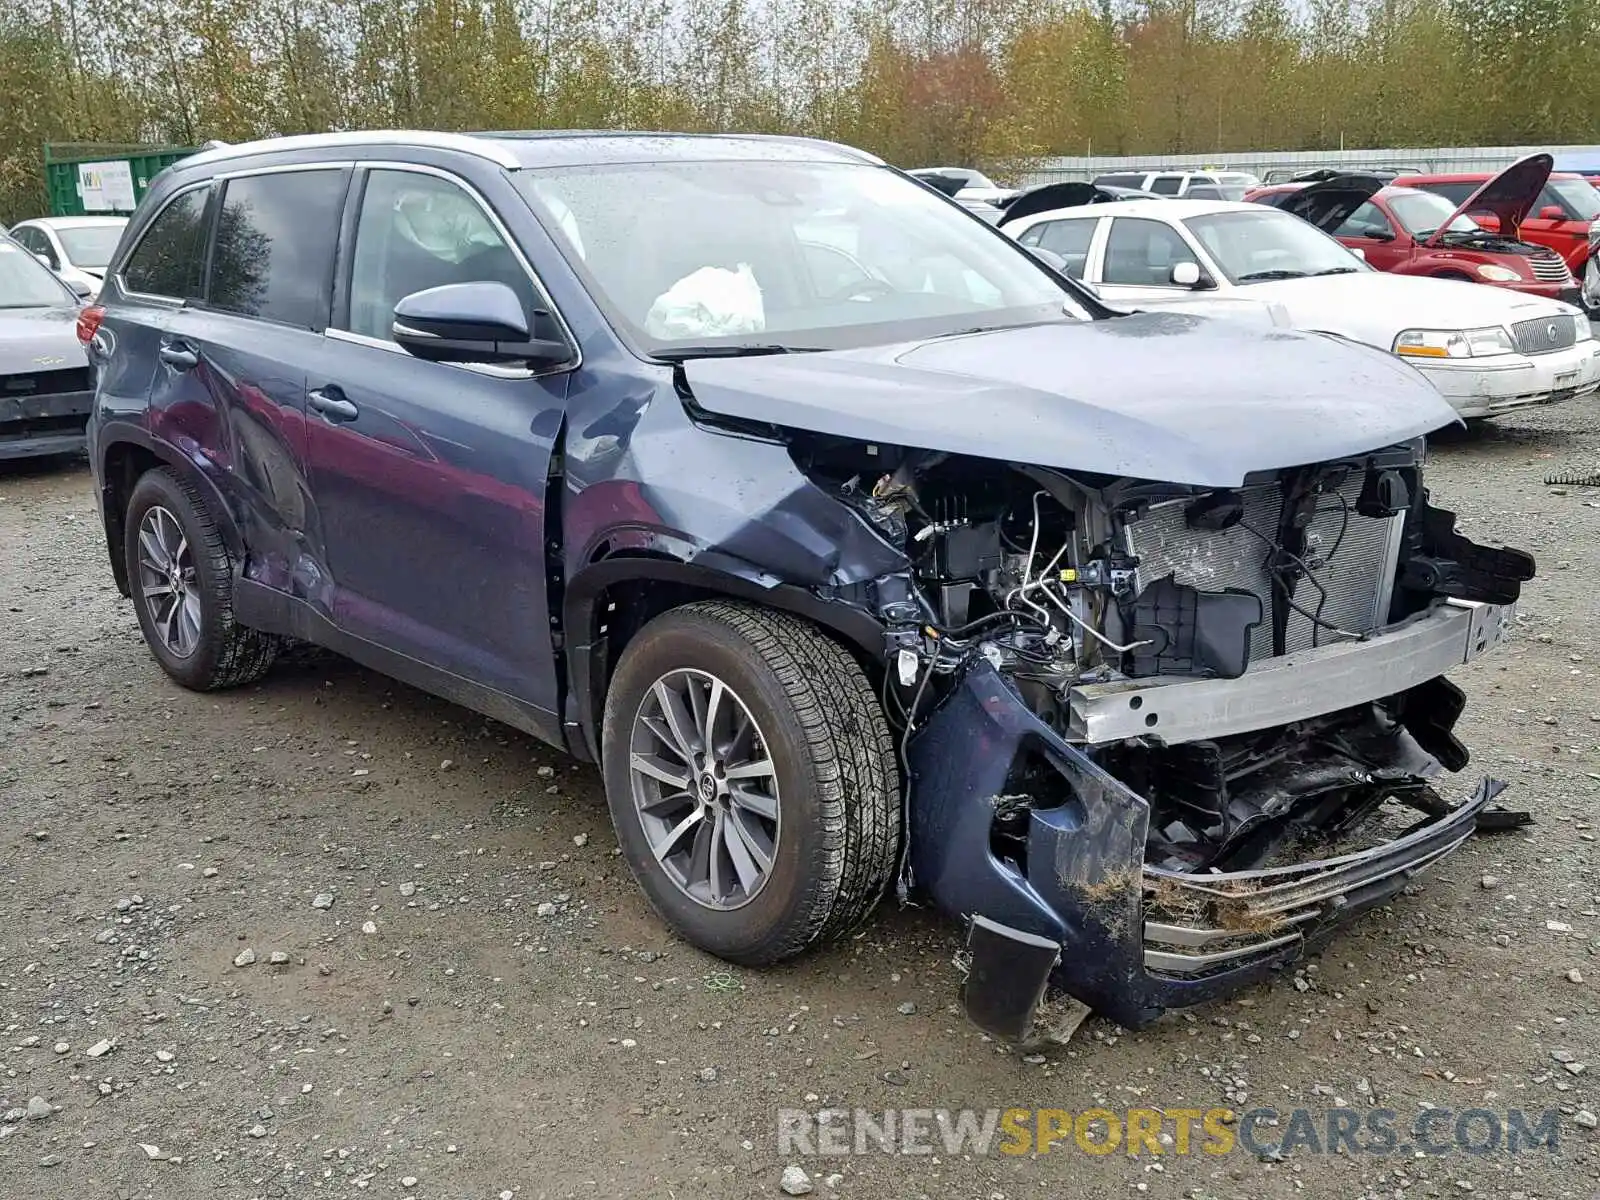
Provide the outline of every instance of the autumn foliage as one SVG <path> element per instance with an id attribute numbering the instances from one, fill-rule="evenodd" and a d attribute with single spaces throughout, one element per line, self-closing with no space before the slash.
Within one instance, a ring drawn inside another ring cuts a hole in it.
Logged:
<path id="1" fill-rule="evenodd" d="M 282 133 L 367 127 L 483 129 L 620 127 L 805 133 L 860 144 L 902 165 L 975 164 L 1001 171 L 1032 155 L 1182 153 L 1203 157 L 1238 149 L 1600 142 L 1600 0 L 0 0 L 0 219 L 34 214 L 42 207 L 41 147 L 46 141 L 153 142 L 186 145 Z"/>

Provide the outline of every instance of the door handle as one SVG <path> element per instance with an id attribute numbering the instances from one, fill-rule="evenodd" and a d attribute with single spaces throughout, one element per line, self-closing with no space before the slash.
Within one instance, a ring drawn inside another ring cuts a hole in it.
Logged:
<path id="1" fill-rule="evenodd" d="M 313 389 L 307 393 L 308 405 L 331 421 L 348 421 L 356 419 L 360 413 L 357 406 L 345 398 L 341 389 L 332 384 L 324 388 Z"/>
<path id="2" fill-rule="evenodd" d="M 198 365 L 199 357 L 196 351 L 185 343 L 175 341 L 161 344 L 157 355 L 162 362 L 180 371 L 191 369 Z"/>

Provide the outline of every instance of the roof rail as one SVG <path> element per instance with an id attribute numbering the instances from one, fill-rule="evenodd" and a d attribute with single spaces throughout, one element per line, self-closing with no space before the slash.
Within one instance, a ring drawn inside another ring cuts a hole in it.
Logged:
<path id="1" fill-rule="evenodd" d="M 502 146 L 487 137 L 465 134 L 418 130 L 372 130 L 281 136 L 234 144 L 209 141 L 198 153 L 184 161 L 185 167 L 213 160 L 284 151 L 308 150 L 326 147 L 369 145 L 399 145 L 410 144 L 458 151 L 487 159 L 507 169 L 519 167 L 518 159 Z"/>

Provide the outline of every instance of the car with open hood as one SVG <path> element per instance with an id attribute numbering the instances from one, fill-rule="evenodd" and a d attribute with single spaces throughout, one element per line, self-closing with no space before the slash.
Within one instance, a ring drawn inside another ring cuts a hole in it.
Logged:
<path id="1" fill-rule="evenodd" d="M 104 273 L 128 219 L 118 216 L 35 217 L 12 226 L 11 236 L 38 257 L 80 297 L 92 299 L 99 289 Z"/>
<path id="2" fill-rule="evenodd" d="M 1260 204 L 1179 200 L 1160 205 L 1116 203 L 1029 213 L 1001 224 L 1023 244 L 1061 255 L 1073 275 L 1093 287 L 1107 302 L 1136 308 L 1177 307 L 1219 315 L 1248 315 L 1254 307 L 1281 311 L 1291 327 L 1337 334 L 1395 354 L 1420 369 L 1466 420 L 1487 419 L 1518 408 L 1590 395 L 1600 386 L 1600 347 L 1583 312 L 1558 301 L 1451 280 L 1397 275 L 1376 271 L 1343 244 L 1294 215 Z"/>
<path id="3" fill-rule="evenodd" d="M 1465 207 L 1468 215 L 1477 218 L 1492 216 L 1503 233 L 1512 233 L 1524 241 L 1545 247 L 1560 255 L 1582 287 L 1580 303 L 1593 319 L 1600 319 L 1600 192 L 1586 176 L 1575 172 L 1551 172 L 1530 207 L 1506 212 L 1507 206 L 1498 202 L 1493 209 L 1474 197 L 1492 178 L 1486 173 L 1405 175 L 1394 180 L 1396 184 L 1431 191 Z M 1517 219 L 1515 225 L 1505 225 L 1506 217 Z"/>
<path id="4" fill-rule="evenodd" d="M 0 460 L 81 452 L 92 397 L 90 374 L 84 350 L 77 337 L 78 296 L 22 246 L 0 232 Z"/>
<path id="5" fill-rule="evenodd" d="M 1120 315 L 1005 236 L 866 153 L 792 138 L 617 134 L 481 135 L 360 131 L 215 147 L 186 158 L 154 180 L 80 329 L 100 371 L 90 450 L 111 570 L 161 671 L 189 689 L 222 689 L 260 679 L 287 638 L 318 643 L 598 764 L 623 858 L 656 911 L 691 943 L 736 964 L 770 964 L 855 929 L 884 897 L 923 897 L 966 927 L 964 1004 L 997 1037 L 1025 1038 L 1048 988 L 1062 989 L 1130 1027 L 1264 978 L 1403 888 L 1473 835 L 1501 784 L 1453 782 L 1469 758 L 1453 731 L 1465 699 L 1446 674 L 1502 641 L 1531 558 L 1467 540 L 1424 483 L 1424 436 L 1456 419 L 1433 386 L 1394 356 L 1343 339 L 1163 312 Z"/>
<path id="6" fill-rule="evenodd" d="M 1537 155 L 1517 163 L 1479 188 L 1467 201 L 1458 204 L 1421 188 L 1399 187 L 1373 176 L 1345 175 L 1307 186 L 1284 185 L 1252 191 L 1246 199 L 1278 207 L 1303 218 L 1354 248 L 1359 248 L 1374 267 L 1393 273 L 1465 280 L 1577 304 L 1581 297 L 1579 284 L 1559 253 L 1516 237 L 1515 231 L 1549 175 L 1549 155 Z M 1469 209 L 1483 213 L 1481 220 L 1468 215 Z"/>

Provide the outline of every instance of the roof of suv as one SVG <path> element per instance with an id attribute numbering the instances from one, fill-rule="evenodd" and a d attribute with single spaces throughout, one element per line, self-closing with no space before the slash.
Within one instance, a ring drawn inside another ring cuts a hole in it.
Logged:
<path id="1" fill-rule="evenodd" d="M 182 173 L 199 166 L 213 167 L 234 159 L 259 155 L 308 152 L 340 147 L 352 148 L 409 146 L 450 150 L 486 158 L 508 169 L 612 163 L 635 163 L 661 161 L 765 160 L 879 164 L 881 160 L 852 148 L 822 140 L 781 136 L 585 131 L 514 131 L 465 134 L 414 130 L 376 130 L 289 136 L 208 148 L 180 161 L 174 168 Z"/>

